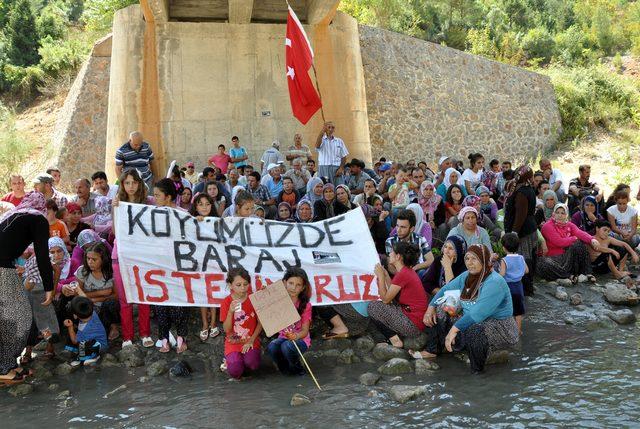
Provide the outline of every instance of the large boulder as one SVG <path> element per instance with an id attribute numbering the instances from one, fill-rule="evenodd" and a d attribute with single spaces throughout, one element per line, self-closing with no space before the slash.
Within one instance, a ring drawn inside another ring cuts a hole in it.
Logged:
<path id="1" fill-rule="evenodd" d="M 364 354 L 370 352 L 376 345 L 373 339 L 369 336 L 364 336 L 356 339 L 354 345 L 356 353 L 360 354 Z"/>
<path id="2" fill-rule="evenodd" d="M 409 373 L 414 372 L 410 362 L 408 360 L 401 358 L 392 358 L 384 364 L 378 368 L 378 372 L 385 375 L 397 375 Z"/>
<path id="3" fill-rule="evenodd" d="M 145 365 L 145 354 L 141 348 L 134 344 L 123 348 L 117 354 L 118 361 L 124 364 L 128 367 L 139 367 Z"/>
<path id="4" fill-rule="evenodd" d="M 405 350 L 397 348 L 389 344 L 385 343 L 379 343 L 375 345 L 373 350 L 373 354 L 376 359 L 386 361 L 393 358 L 407 358 L 408 354 Z"/>
<path id="5" fill-rule="evenodd" d="M 157 361 L 150 364 L 147 368 L 147 375 L 150 377 L 156 377 L 161 375 L 167 372 L 169 368 L 167 362 L 162 359 Z"/>
<path id="6" fill-rule="evenodd" d="M 604 296 L 607 301 L 612 304 L 619 305 L 631 305 L 629 306 L 637 305 L 640 301 L 640 297 L 634 292 L 630 290 L 623 285 L 610 284 L 605 287 Z"/>

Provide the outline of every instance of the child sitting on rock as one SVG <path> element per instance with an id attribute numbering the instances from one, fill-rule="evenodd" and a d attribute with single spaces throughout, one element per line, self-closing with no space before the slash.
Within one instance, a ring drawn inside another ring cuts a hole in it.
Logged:
<path id="1" fill-rule="evenodd" d="M 623 190 L 616 192 L 615 197 L 616 204 L 607 209 L 608 220 L 611 225 L 611 230 L 616 234 L 616 238 L 626 242 L 634 248 L 640 244 L 640 237 L 637 233 L 638 214 L 637 210 L 628 204 L 630 199 L 628 191 Z"/>
<path id="2" fill-rule="evenodd" d="M 637 263 L 639 259 L 635 251 L 625 242 L 610 236 L 611 228 L 611 224 L 607 221 L 598 219 L 595 223 L 596 233 L 593 237 L 600 243 L 595 249 L 590 247 L 588 248 L 590 256 L 593 272 L 597 274 L 606 274 L 611 272 L 616 279 L 622 279 L 632 275 L 626 268 L 626 264 L 630 256 L 634 263 Z"/>
<path id="3" fill-rule="evenodd" d="M 509 287 L 511 295 L 513 307 L 513 314 L 519 329 L 520 335 L 522 335 L 522 321 L 525 311 L 524 291 L 522 281 L 522 277 L 529 272 L 528 267 L 523 256 L 517 253 L 519 246 L 519 236 L 515 233 L 507 233 L 501 238 L 501 242 L 507 254 L 500 262 L 499 274 L 503 276 Z"/>
<path id="4" fill-rule="evenodd" d="M 106 331 L 94 309 L 94 304 L 90 299 L 82 296 L 75 296 L 69 304 L 69 310 L 73 315 L 74 320 L 78 320 L 78 327 L 77 334 L 74 326 L 74 322 L 70 319 L 64 320 L 64 326 L 68 328 L 69 343 L 64 349 L 74 353 L 75 359 L 71 362 L 71 366 L 90 365 L 96 363 L 100 357 L 100 353 L 106 350 L 108 346 Z"/>

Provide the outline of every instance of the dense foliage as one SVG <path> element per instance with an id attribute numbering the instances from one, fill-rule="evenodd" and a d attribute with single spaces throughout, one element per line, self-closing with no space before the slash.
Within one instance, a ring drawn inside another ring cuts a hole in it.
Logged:
<path id="1" fill-rule="evenodd" d="M 137 0 L 0 0 L 0 91 L 6 97 L 13 97 L 24 103 L 60 78 L 69 82 L 88 54 L 94 41 L 99 37 L 109 32 L 114 12 L 121 8 L 137 2 Z"/>
<path id="2" fill-rule="evenodd" d="M 532 68 L 549 76 L 555 88 L 563 123 L 563 137 L 569 139 L 582 136 L 592 125 L 608 128 L 615 124 L 640 123 L 640 87 L 637 82 L 612 72 L 610 66 L 603 65 L 605 58 L 614 56 L 620 63 L 620 55 L 640 55 L 640 2 L 630 0 L 342 0 L 340 8 L 365 24 L 373 25 L 463 50 L 509 64 Z"/>

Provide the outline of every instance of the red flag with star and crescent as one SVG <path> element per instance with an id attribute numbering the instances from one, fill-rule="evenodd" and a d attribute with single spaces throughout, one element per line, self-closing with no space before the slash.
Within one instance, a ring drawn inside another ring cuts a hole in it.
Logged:
<path id="1" fill-rule="evenodd" d="M 289 6 L 288 11 L 285 46 L 285 51 L 286 74 L 292 110 L 293 114 L 302 124 L 306 124 L 309 120 L 321 107 L 322 103 L 318 95 L 309 75 L 309 70 L 313 64 L 313 51 L 306 34 L 293 9 Z"/>

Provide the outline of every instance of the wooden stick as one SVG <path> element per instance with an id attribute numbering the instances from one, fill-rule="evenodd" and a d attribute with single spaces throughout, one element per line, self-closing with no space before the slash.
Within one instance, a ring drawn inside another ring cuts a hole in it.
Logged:
<path id="1" fill-rule="evenodd" d="M 316 69 L 314 64 L 312 62 L 312 67 L 315 79 L 316 86 L 321 103 L 321 108 L 320 106 L 323 123 L 323 124 L 326 122 L 323 107 L 322 98 L 319 86 Z"/>
<path id="2" fill-rule="evenodd" d="M 294 345 L 300 356 L 305 366 L 319 390 L 322 391 L 322 389 L 319 384 L 317 380 L 302 353 L 297 345 L 296 341 L 292 340 L 290 340 Z"/>

